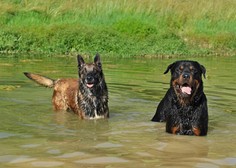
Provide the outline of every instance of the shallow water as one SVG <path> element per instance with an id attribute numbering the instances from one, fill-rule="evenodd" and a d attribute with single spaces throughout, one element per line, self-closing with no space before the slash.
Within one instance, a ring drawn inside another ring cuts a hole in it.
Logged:
<path id="1" fill-rule="evenodd" d="M 236 57 L 202 57 L 190 58 L 198 61 L 207 68 L 207 77 L 204 81 L 204 89 L 208 99 L 209 115 L 209 131 L 207 137 L 185 136 L 178 136 L 165 133 L 165 123 L 155 123 L 150 121 L 155 112 L 157 104 L 164 95 L 169 85 L 170 74 L 162 75 L 166 67 L 175 60 L 186 58 L 168 59 L 149 59 L 145 58 L 133 59 L 122 59 L 102 58 L 104 71 L 109 91 L 109 102 L 111 118 L 107 120 L 96 120 L 86 121 L 78 120 L 75 114 L 64 112 L 55 113 L 52 109 L 51 102 L 52 90 L 38 86 L 23 75 L 23 71 L 38 73 L 52 78 L 67 77 L 77 77 L 77 65 L 75 57 L 45 58 L 35 57 L 30 59 L 25 56 L 7 56 L 0 55 L 0 62 L 0 162 L 0 167 L 100 167 L 192 167 L 201 168 L 236 167 L 236 161 L 236 78 L 236 70 L 235 65 Z"/>

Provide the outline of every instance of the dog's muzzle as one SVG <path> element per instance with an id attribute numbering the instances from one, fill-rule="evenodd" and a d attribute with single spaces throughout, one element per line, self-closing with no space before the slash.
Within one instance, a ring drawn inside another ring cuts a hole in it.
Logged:
<path id="1" fill-rule="evenodd" d="M 89 88 L 92 88 L 94 85 L 94 81 L 95 81 L 93 77 L 91 76 L 87 76 L 85 82 L 86 82 L 86 86 Z"/>

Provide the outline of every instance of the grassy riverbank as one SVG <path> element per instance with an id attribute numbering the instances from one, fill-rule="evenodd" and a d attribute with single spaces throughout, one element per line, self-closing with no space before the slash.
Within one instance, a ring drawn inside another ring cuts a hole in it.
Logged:
<path id="1" fill-rule="evenodd" d="M 30 53 L 50 55 L 51 54 L 72 54 L 76 53 L 91 54 L 98 52 L 103 55 L 110 56 L 122 56 L 124 57 L 146 55 L 151 56 L 170 55 L 198 55 L 225 54 L 232 55 L 236 53 L 236 1 L 232 0 L 211 0 L 207 1 L 201 0 L 190 1 L 160 0 L 96 0 L 98 1 L 90 0 L 37 0 L 33 1 L 25 0 L 0 0 L 0 52 L 5 53 L 19 52 L 24 53 Z"/>

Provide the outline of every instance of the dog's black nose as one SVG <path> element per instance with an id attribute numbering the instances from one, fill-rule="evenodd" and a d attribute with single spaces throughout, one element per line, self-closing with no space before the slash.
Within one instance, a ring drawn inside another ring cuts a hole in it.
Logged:
<path id="1" fill-rule="evenodd" d="M 184 79 L 189 79 L 190 77 L 191 76 L 187 73 L 184 73 L 183 76 Z"/>
<path id="2" fill-rule="evenodd" d="M 94 78 L 91 76 L 87 76 L 86 79 L 88 83 L 90 83 L 94 82 Z"/>

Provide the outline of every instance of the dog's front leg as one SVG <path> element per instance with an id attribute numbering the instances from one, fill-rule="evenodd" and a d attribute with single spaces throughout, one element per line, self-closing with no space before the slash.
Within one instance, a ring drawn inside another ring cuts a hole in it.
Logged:
<path id="1" fill-rule="evenodd" d="M 181 121 L 180 117 L 179 117 L 175 115 L 170 115 L 167 117 L 166 124 L 166 132 L 174 134 L 181 134 Z"/>
<path id="2" fill-rule="evenodd" d="M 193 135 L 200 136 L 201 132 L 201 131 L 198 127 L 194 127 L 193 125 L 192 130 L 193 133 L 195 134 Z"/>

